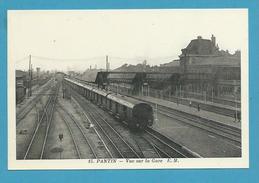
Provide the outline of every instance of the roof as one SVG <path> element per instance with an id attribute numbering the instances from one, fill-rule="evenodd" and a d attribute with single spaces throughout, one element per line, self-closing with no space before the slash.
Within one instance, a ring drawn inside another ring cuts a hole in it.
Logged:
<path id="1" fill-rule="evenodd" d="M 88 70 L 84 72 L 81 78 L 83 80 L 90 82 L 95 82 L 97 75 L 100 70 L 94 69 L 92 70 Z"/>
<path id="2" fill-rule="evenodd" d="M 149 73 L 146 75 L 146 79 L 149 80 L 166 80 L 171 78 L 173 74 L 167 73 Z"/>
<path id="3" fill-rule="evenodd" d="M 136 74 L 137 73 L 128 73 L 124 72 L 126 73 L 109 73 L 107 78 L 110 79 L 129 79 L 133 80 L 135 78 Z"/>
<path id="4" fill-rule="evenodd" d="M 211 40 L 199 38 L 197 39 L 192 40 L 186 48 L 188 54 L 192 54 L 207 55 L 213 54 L 216 47 L 215 47 L 211 41 Z"/>
<path id="5" fill-rule="evenodd" d="M 23 71 L 19 70 L 17 70 L 15 71 L 16 77 L 17 78 L 26 77 L 27 73 Z"/>
<path id="6" fill-rule="evenodd" d="M 168 63 L 162 64 L 160 64 L 160 67 L 176 67 L 180 66 L 180 60 L 174 60 Z"/>

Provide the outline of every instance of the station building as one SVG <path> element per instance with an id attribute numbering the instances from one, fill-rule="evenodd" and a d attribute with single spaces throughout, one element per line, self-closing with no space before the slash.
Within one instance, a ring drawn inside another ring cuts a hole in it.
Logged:
<path id="1" fill-rule="evenodd" d="M 162 64 L 154 69 L 154 71 L 143 72 L 137 71 L 139 72 L 98 72 L 95 82 L 100 87 L 112 90 L 120 93 L 132 95 L 147 95 L 166 99 L 173 97 L 194 98 L 204 100 L 210 100 L 215 101 L 220 98 L 223 98 L 227 100 L 240 100 L 241 72 L 240 68 L 241 62 L 241 54 L 239 50 L 232 54 L 227 51 L 220 50 L 216 43 L 216 39 L 212 34 L 211 39 L 204 39 L 200 36 L 190 42 L 186 48 L 182 49 L 178 59 L 166 64 Z"/>
<path id="2" fill-rule="evenodd" d="M 202 39 L 202 37 L 198 36 L 197 39 L 192 40 L 186 48 L 182 49 L 181 55 L 179 56 L 180 60 L 181 76 L 182 76 L 181 83 L 183 87 L 183 91 L 185 96 L 189 97 L 202 98 L 206 98 L 209 100 L 213 99 L 213 97 L 223 97 L 227 99 L 233 100 L 240 99 L 240 88 L 241 70 L 240 66 L 241 62 L 241 55 L 240 51 L 237 51 L 233 54 L 231 54 L 227 51 L 220 50 L 216 43 L 216 39 L 212 34 L 211 40 L 206 39 Z"/>

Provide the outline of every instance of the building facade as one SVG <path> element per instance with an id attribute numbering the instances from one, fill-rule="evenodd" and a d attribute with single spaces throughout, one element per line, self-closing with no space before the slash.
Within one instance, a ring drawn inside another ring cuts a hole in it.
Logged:
<path id="1" fill-rule="evenodd" d="M 241 55 L 240 51 L 236 51 L 234 54 L 230 54 L 228 51 L 220 50 L 218 45 L 216 43 L 216 38 L 212 34 L 211 39 L 204 39 L 200 36 L 190 42 L 187 47 L 181 50 L 181 54 L 178 59 L 166 64 L 162 64 L 158 67 L 154 67 L 156 71 L 150 72 L 141 71 L 131 72 L 122 71 L 118 72 L 100 72 L 98 73 L 95 81 L 99 87 L 107 88 L 124 94 L 143 95 L 149 95 L 155 97 L 163 98 L 167 99 L 171 97 L 190 98 L 194 98 L 202 100 L 215 101 L 223 98 L 225 100 L 236 101 L 240 100 L 241 92 L 240 86 L 241 72 Z M 148 69 L 152 70 L 153 68 Z"/>
<path id="2" fill-rule="evenodd" d="M 231 100 L 240 100 L 241 90 L 240 86 L 241 74 L 241 55 L 240 51 L 237 51 L 233 54 L 231 54 L 227 51 L 220 50 L 216 43 L 216 39 L 212 34 L 211 40 L 206 39 L 202 39 L 202 37 L 198 35 L 197 39 L 192 40 L 186 48 L 182 49 L 181 55 L 179 56 L 180 60 L 180 67 L 182 75 L 181 82 L 183 92 L 186 97 L 205 98 L 211 100 L 216 97 L 222 97 Z"/>

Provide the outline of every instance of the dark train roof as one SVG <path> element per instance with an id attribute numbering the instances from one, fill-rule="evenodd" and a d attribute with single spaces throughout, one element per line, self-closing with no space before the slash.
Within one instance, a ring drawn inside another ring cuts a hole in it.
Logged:
<path id="1" fill-rule="evenodd" d="M 143 102 L 133 98 L 118 94 L 112 93 L 108 95 L 107 98 L 117 102 L 121 104 L 122 105 L 128 106 L 128 107 L 132 108 L 136 105 L 141 103 L 145 103 Z"/>
<path id="2" fill-rule="evenodd" d="M 97 88 L 84 83 L 81 83 L 77 81 L 71 79 L 65 78 L 65 80 L 69 81 L 77 85 L 87 89 L 95 92 L 96 93 L 101 94 L 99 95 L 105 96 L 111 92 L 108 92 L 104 90 L 102 90 Z"/>
<path id="3" fill-rule="evenodd" d="M 94 87 L 84 84 L 80 83 L 71 79 L 66 78 L 64 79 L 75 84 L 84 88 L 89 89 L 87 90 L 92 90 L 93 88 Z"/>
<path id="4" fill-rule="evenodd" d="M 82 84 L 76 81 L 66 78 L 64 79 L 66 80 L 73 83 L 77 85 L 85 88 L 89 90 L 91 90 L 103 96 L 107 96 L 107 98 L 117 102 L 118 103 L 122 105 L 124 105 L 128 107 L 132 108 L 136 105 L 144 102 L 138 100 L 130 97 L 125 96 L 118 94 L 113 93 L 109 91 L 101 90 L 91 86 L 87 86 L 86 84 Z"/>
<path id="5" fill-rule="evenodd" d="M 93 88 L 92 91 L 96 93 L 105 97 L 111 92 L 105 91 L 107 90 L 102 90 L 97 88 Z"/>

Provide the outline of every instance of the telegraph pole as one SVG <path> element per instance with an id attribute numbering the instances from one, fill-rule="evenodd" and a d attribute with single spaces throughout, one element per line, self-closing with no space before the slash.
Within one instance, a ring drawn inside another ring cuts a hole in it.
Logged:
<path id="1" fill-rule="evenodd" d="M 29 77 L 28 80 L 28 97 L 32 96 L 31 95 L 31 55 L 29 55 L 29 64 L 28 77 Z"/>
<path id="2" fill-rule="evenodd" d="M 39 87 L 39 77 L 40 73 L 39 75 L 40 71 L 40 67 L 36 67 L 37 73 L 37 84 Z"/>
<path id="3" fill-rule="evenodd" d="M 108 57 L 108 55 L 106 55 L 106 73 L 108 73 L 110 69 L 110 65 Z M 103 81 L 103 84 L 104 88 L 108 89 L 109 87 L 109 83 L 106 79 L 106 81 Z M 117 87 L 118 89 L 118 86 Z M 118 92 L 118 91 L 117 90 L 117 92 Z"/>
<path id="4" fill-rule="evenodd" d="M 32 96 L 32 73 L 33 75 L 32 70 L 31 57 L 31 55 L 29 55 L 30 71 L 30 77 L 29 75 L 30 79 L 30 96 Z"/>
<path id="5" fill-rule="evenodd" d="M 106 55 L 106 72 L 110 71 L 109 70 L 109 66 L 108 55 Z"/>
<path id="6" fill-rule="evenodd" d="M 30 96 L 32 96 L 32 83 L 33 75 L 33 71 L 32 64 L 30 65 L 31 67 L 30 72 L 31 70 L 30 77 L 30 84 L 31 82 L 30 87 Z M 30 64 L 31 62 L 31 54 L 30 56 Z"/>

